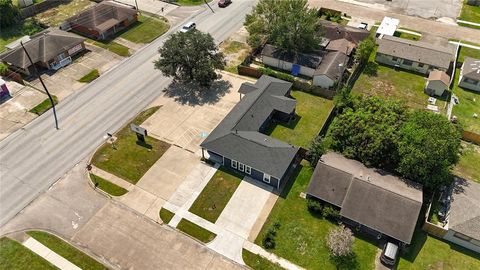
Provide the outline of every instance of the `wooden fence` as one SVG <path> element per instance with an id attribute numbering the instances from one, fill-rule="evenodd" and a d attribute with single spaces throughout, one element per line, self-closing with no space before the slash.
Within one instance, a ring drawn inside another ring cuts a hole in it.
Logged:
<path id="1" fill-rule="evenodd" d="M 429 234 L 430 234 L 439 238 L 443 238 L 446 234 L 448 231 L 445 229 L 441 227 L 427 221 L 426 220 L 422 227 L 423 230 Z"/>
<path id="2" fill-rule="evenodd" d="M 45 1 L 35 4 L 31 6 L 20 9 L 20 13 L 23 18 L 25 18 L 33 16 L 37 14 L 45 11 L 53 7 L 55 7 L 61 4 L 65 4 L 70 2 L 70 0 L 45 0 Z"/>
<path id="3" fill-rule="evenodd" d="M 475 132 L 465 131 L 465 129 L 462 133 L 462 138 L 463 140 L 471 142 L 475 144 L 480 145 L 480 134 L 474 133 Z"/>

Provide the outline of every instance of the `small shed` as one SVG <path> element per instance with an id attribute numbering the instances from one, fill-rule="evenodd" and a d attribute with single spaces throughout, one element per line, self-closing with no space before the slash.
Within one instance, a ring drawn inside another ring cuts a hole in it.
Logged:
<path id="1" fill-rule="evenodd" d="M 381 23 L 376 32 L 376 36 L 385 36 L 383 35 L 389 36 L 393 36 L 400 22 L 399 20 L 394 18 L 388 17 L 384 17 Z"/>
<path id="2" fill-rule="evenodd" d="M 447 90 L 449 87 L 450 80 L 450 76 L 443 71 L 438 70 L 434 70 L 430 72 L 430 73 L 426 83 L 425 92 L 430 95 L 441 96 L 444 94 L 445 90 Z"/>

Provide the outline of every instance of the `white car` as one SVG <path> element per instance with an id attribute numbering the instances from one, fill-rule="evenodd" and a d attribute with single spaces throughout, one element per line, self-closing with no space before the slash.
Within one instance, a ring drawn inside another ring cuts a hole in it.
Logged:
<path id="1" fill-rule="evenodd" d="M 196 24 L 193 22 L 189 22 L 183 26 L 180 30 L 180 32 L 185 33 L 192 30 L 196 29 Z"/>

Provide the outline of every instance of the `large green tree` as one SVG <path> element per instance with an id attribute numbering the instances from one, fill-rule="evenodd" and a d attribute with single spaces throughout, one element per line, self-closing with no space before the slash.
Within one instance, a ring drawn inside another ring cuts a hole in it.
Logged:
<path id="1" fill-rule="evenodd" d="M 246 16 L 245 26 L 249 34 L 248 42 L 252 47 L 256 48 L 266 42 L 270 43 L 288 52 L 308 52 L 319 47 L 322 32 L 317 16 L 318 10 L 313 8 L 309 8 L 306 0 L 260 0 L 256 7 L 253 9 L 252 13 Z"/>
<path id="2" fill-rule="evenodd" d="M 7 27 L 10 26 L 14 24 L 18 21 L 20 20 L 20 14 L 18 8 L 14 5 L 13 5 L 11 0 L 0 0 L 0 31 L 3 27 Z"/>
<path id="3" fill-rule="evenodd" d="M 397 171 L 404 176 L 409 179 L 422 183 L 425 187 L 433 189 L 451 181 L 450 171 L 453 165 L 457 163 L 459 159 L 461 140 L 460 142 L 461 135 L 459 129 L 447 120 L 444 116 L 425 111 L 417 111 L 413 112 L 400 130 L 400 140 L 398 146 L 398 150 L 400 158 Z"/>
<path id="4" fill-rule="evenodd" d="M 369 37 L 359 43 L 354 56 L 355 60 L 360 63 L 365 63 L 369 58 L 375 46 L 375 42 L 373 38 Z"/>
<path id="5" fill-rule="evenodd" d="M 217 78 L 216 69 L 223 69 L 225 65 L 225 61 L 223 53 L 219 52 L 218 48 L 210 34 L 195 30 L 184 33 L 177 33 L 172 35 L 159 50 L 160 58 L 155 63 L 155 68 L 159 70 L 166 76 L 172 77 L 176 80 L 184 82 L 196 82 L 203 86 L 208 86 Z"/>

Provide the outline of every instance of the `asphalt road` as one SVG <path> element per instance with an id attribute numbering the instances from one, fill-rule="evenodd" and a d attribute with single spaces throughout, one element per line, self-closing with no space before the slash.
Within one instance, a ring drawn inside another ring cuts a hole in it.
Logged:
<path id="1" fill-rule="evenodd" d="M 123 61 L 117 66 L 63 101 L 57 107 L 60 130 L 55 130 L 51 110 L 0 142 L 0 226 L 7 222 L 75 165 L 90 154 L 105 141 L 103 137 L 108 132 L 112 133 L 119 129 L 161 94 L 163 89 L 172 81 L 153 68 L 153 61 L 158 57 L 157 49 L 171 33 L 177 31 L 182 23 L 173 28 L 166 34 Z M 199 30 L 210 33 L 218 43 L 241 27 L 245 16 L 255 4 L 254 0 L 236 1 L 226 9 L 218 9 L 216 1 L 210 2 L 215 14 L 208 9 L 198 12 L 186 20 L 196 22 Z"/>

